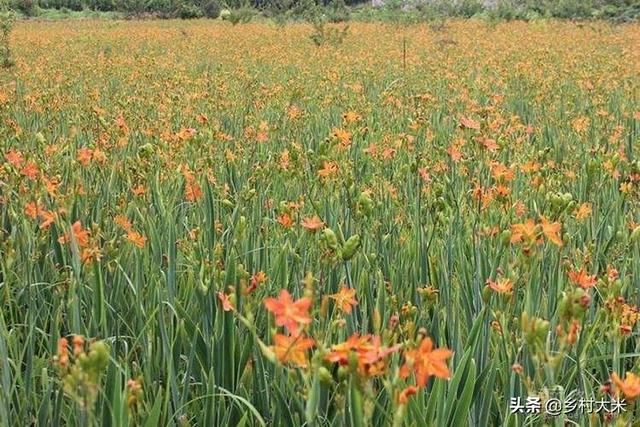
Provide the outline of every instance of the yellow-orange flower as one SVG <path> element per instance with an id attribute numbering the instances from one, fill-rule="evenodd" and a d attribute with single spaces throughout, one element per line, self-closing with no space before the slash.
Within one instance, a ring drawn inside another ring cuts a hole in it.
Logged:
<path id="1" fill-rule="evenodd" d="M 307 355 L 307 351 L 315 345 L 313 339 L 307 337 L 303 335 L 295 336 L 276 334 L 274 337 L 274 344 L 271 348 L 274 352 L 278 361 L 282 363 L 290 363 L 299 367 L 306 367 L 308 364 Z"/>
<path id="2" fill-rule="evenodd" d="M 486 284 L 493 290 L 498 293 L 511 293 L 513 289 L 513 284 L 511 280 L 507 278 L 501 278 L 496 281 L 490 280 L 492 279 L 487 279 Z"/>
<path id="3" fill-rule="evenodd" d="M 329 296 L 330 298 L 334 300 L 341 311 L 348 314 L 352 312 L 352 307 L 358 304 L 357 300 L 355 298 L 356 290 L 351 288 L 343 287 L 338 292 Z"/>
<path id="4" fill-rule="evenodd" d="M 563 243 L 559 235 L 561 227 L 560 223 L 556 222 L 550 223 L 544 216 L 540 216 L 542 232 L 550 241 L 558 246 L 562 246 Z"/>
<path id="5" fill-rule="evenodd" d="M 640 377 L 635 374 L 631 372 L 627 372 L 624 381 L 615 373 L 611 374 L 611 379 L 615 385 L 618 392 L 624 394 L 625 398 L 631 401 L 637 398 L 640 394 Z"/>

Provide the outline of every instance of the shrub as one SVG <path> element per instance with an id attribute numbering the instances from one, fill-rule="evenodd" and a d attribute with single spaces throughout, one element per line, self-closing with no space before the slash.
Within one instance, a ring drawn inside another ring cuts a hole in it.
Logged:
<path id="1" fill-rule="evenodd" d="M 35 16 L 37 9 L 37 3 L 33 0 L 16 0 L 13 4 L 13 9 L 18 11 L 24 15 L 28 17 Z"/>
<path id="2" fill-rule="evenodd" d="M 341 28 L 334 26 L 329 26 L 324 18 L 325 17 L 319 17 L 313 21 L 313 32 L 309 37 L 315 45 L 319 47 L 325 45 L 337 46 L 342 44 L 348 33 L 349 27 L 347 24 Z"/>
<path id="3" fill-rule="evenodd" d="M 9 68 L 14 64 L 11 55 L 10 40 L 10 36 L 13 26 L 13 16 L 9 10 L 0 10 L 0 65 L 4 68 Z"/>
<path id="4" fill-rule="evenodd" d="M 240 23 L 244 24 L 250 22 L 253 18 L 255 13 L 254 10 L 248 7 L 244 7 L 230 11 L 228 15 L 224 15 L 223 19 L 227 20 L 233 24 L 231 25 L 236 25 Z"/>
<path id="5" fill-rule="evenodd" d="M 203 11 L 199 7 L 192 3 L 182 2 L 176 8 L 174 13 L 177 18 L 184 19 L 192 19 L 201 18 L 203 15 Z"/>
<path id="6" fill-rule="evenodd" d="M 204 16 L 211 19 L 215 19 L 219 17 L 220 15 L 220 10 L 221 12 L 220 6 L 217 0 L 208 0 L 210 1 L 206 2 L 202 9 Z"/>
<path id="7" fill-rule="evenodd" d="M 326 13 L 328 21 L 334 23 L 345 22 L 350 19 L 350 13 L 344 1 L 345 0 L 331 0 L 331 1 L 327 8 L 327 13 Z"/>

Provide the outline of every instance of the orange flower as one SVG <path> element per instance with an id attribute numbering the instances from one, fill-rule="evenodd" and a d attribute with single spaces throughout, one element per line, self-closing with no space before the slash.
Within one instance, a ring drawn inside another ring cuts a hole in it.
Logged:
<path id="1" fill-rule="evenodd" d="M 495 140 L 490 138 L 483 138 L 481 139 L 481 143 L 488 151 L 495 152 L 499 147 L 499 146 Z"/>
<path id="2" fill-rule="evenodd" d="M 417 349 L 409 350 L 405 352 L 405 359 L 406 363 L 401 367 L 400 372 L 401 377 L 406 378 L 412 370 L 416 376 L 416 382 L 419 387 L 425 387 L 430 376 L 435 376 L 439 378 L 446 379 L 450 379 L 450 372 L 446 363 L 446 359 L 450 358 L 454 353 L 446 348 L 433 349 L 433 344 L 431 339 L 427 337 L 423 339 L 420 345 Z"/>
<path id="3" fill-rule="evenodd" d="M 35 180 L 37 178 L 39 171 L 37 164 L 33 162 L 28 162 L 25 166 L 20 172 L 21 174 L 31 180 Z"/>
<path id="4" fill-rule="evenodd" d="M 404 405 L 408 403 L 408 400 L 409 396 L 417 394 L 419 390 L 419 388 L 415 386 L 409 386 L 407 387 L 399 393 L 398 403 L 401 405 Z"/>
<path id="5" fill-rule="evenodd" d="M 312 303 L 310 298 L 304 297 L 294 302 L 289 292 L 283 289 L 280 293 L 279 298 L 265 298 L 264 304 L 268 311 L 272 312 L 275 316 L 277 326 L 284 326 L 292 335 L 297 336 L 299 332 L 300 325 L 310 324 L 312 320 L 308 313 L 309 308 Z"/>
<path id="6" fill-rule="evenodd" d="M 253 292 L 257 288 L 259 284 L 266 282 L 267 278 L 267 275 L 262 271 L 258 271 L 257 273 L 253 275 L 250 279 L 250 284 L 248 288 L 247 289 L 247 293 Z"/>
<path id="7" fill-rule="evenodd" d="M 221 301 L 222 307 L 225 312 L 234 310 L 234 307 L 230 299 L 229 295 L 226 294 L 218 290 L 217 295 L 218 299 Z"/>
<path id="8" fill-rule="evenodd" d="M 201 188 L 198 183 L 193 180 L 188 180 L 185 186 L 185 196 L 186 200 L 190 202 L 194 202 L 198 200 L 202 197 L 203 193 Z"/>
<path id="9" fill-rule="evenodd" d="M 536 241 L 536 225 L 533 219 L 527 219 L 524 223 L 514 224 L 511 227 L 512 236 L 511 237 L 511 243 L 515 243 L 522 242 L 528 245 Z"/>
<path id="10" fill-rule="evenodd" d="M 540 216 L 541 222 L 542 232 L 550 241 L 558 246 L 562 246 L 563 244 L 559 234 L 561 228 L 561 224 L 557 222 L 551 223 L 543 216 Z"/>
<path id="11" fill-rule="evenodd" d="M 460 117 L 459 122 L 460 127 L 465 128 L 476 130 L 480 130 L 480 124 L 479 122 L 469 118 L 465 117 Z"/>
<path id="12" fill-rule="evenodd" d="M 93 152 L 90 148 L 84 147 L 83 147 L 77 150 L 77 159 L 79 163 L 83 166 L 87 166 L 89 163 L 92 157 Z"/>
<path id="13" fill-rule="evenodd" d="M 73 340 L 72 338 L 74 356 L 77 357 L 82 353 L 84 344 L 84 337 L 81 335 L 74 335 Z"/>
<path id="14" fill-rule="evenodd" d="M 352 334 L 345 342 L 332 346 L 331 351 L 325 355 L 325 360 L 342 365 L 348 365 L 349 363 L 351 354 L 354 354 L 357 361 L 357 366 L 358 374 L 365 377 L 370 377 L 379 375 L 384 372 L 386 365 L 386 359 L 388 355 L 398 350 L 400 345 L 389 347 L 382 347 L 379 336 L 368 335 L 360 336 L 357 334 Z"/>
<path id="15" fill-rule="evenodd" d="M 41 209 L 38 203 L 33 202 L 25 203 L 25 207 L 24 211 L 27 216 L 33 219 L 35 219 L 39 214 L 41 210 Z"/>
<path id="16" fill-rule="evenodd" d="M 456 163 L 462 159 L 462 153 L 459 149 L 459 147 L 454 144 L 453 144 L 448 147 L 447 152 L 450 156 L 453 162 Z"/>
<path id="17" fill-rule="evenodd" d="M 356 290 L 345 287 L 342 287 L 338 293 L 333 294 L 329 296 L 331 299 L 335 300 L 337 305 L 342 312 L 349 314 L 352 310 L 352 306 L 359 304 L 355 298 Z"/>
<path id="18" fill-rule="evenodd" d="M 284 228 L 291 228 L 293 225 L 293 221 L 291 216 L 287 213 L 281 213 L 277 218 L 277 222 L 281 224 Z"/>
<path id="19" fill-rule="evenodd" d="M 318 175 L 319 177 L 324 179 L 336 174 L 338 171 L 338 166 L 336 162 L 330 161 L 332 162 L 326 161 L 323 164 L 323 168 L 318 171 Z"/>
<path id="20" fill-rule="evenodd" d="M 582 220 L 587 218 L 591 215 L 592 211 L 592 208 L 590 203 L 583 203 L 575 210 L 574 214 L 576 219 L 578 220 Z"/>
<path id="21" fill-rule="evenodd" d="M 7 162 L 8 162 L 13 166 L 17 168 L 21 166 L 24 162 L 24 158 L 22 154 L 18 151 L 11 149 L 5 154 L 5 158 Z"/>
<path id="22" fill-rule="evenodd" d="M 274 335 L 274 344 L 271 348 L 274 352 L 278 361 L 282 363 L 291 363 L 299 367 L 305 367 L 308 365 L 307 356 L 307 351 L 315 345 L 313 339 L 303 336 L 305 335 L 295 336 L 291 336 L 279 334 Z"/>
<path id="23" fill-rule="evenodd" d="M 88 229 L 84 229 L 80 221 L 76 221 L 76 222 L 72 224 L 71 230 L 64 235 L 65 236 L 60 237 L 58 241 L 63 244 L 71 242 L 71 234 L 75 239 L 76 243 L 81 247 L 87 247 L 89 244 L 89 236 L 90 232 Z"/>
<path id="24" fill-rule="evenodd" d="M 611 374 L 611 378 L 616 387 L 618 393 L 622 392 L 627 400 L 633 400 L 639 396 L 640 396 L 640 377 L 635 374 L 631 372 L 627 372 L 624 381 L 615 373 Z"/>
<path id="25" fill-rule="evenodd" d="M 132 193 L 136 196 L 140 196 L 145 194 L 146 193 L 146 189 L 144 185 L 139 185 L 131 189 Z M 187 197 L 189 197 L 188 194 Z"/>
<path id="26" fill-rule="evenodd" d="M 57 216 L 56 212 L 51 211 L 41 210 L 39 213 L 39 215 L 42 220 L 42 221 L 39 226 L 39 229 L 48 229 L 50 226 L 55 220 Z"/>
<path id="27" fill-rule="evenodd" d="M 337 139 L 340 144 L 345 147 L 349 146 L 350 145 L 352 141 L 351 139 L 352 137 L 351 133 L 345 130 L 341 129 L 334 129 L 332 133 L 333 137 Z"/>
<path id="28" fill-rule="evenodd" d="M 568 272 L 568 276 L 572 283 L 586 290 L 596 285 L 597 280 L 595 275 L 588 275 L 585 269 L 583 268 L 578 271 L 576 270 L 571 270 Z"/>
<path id="29" fill-rule="evenodd" d="M 127 233 L 126 238 L 128 240 L 133 243 L 136 247 L 140 248 L 144 248 L 147 238 L 141 234 L 135 231 L 132 230 Z"/>
<path id="30" fill-rule="evenodd" d="M 511 280 L 507 278 L 500 278 L 497 282 L 490 279 L 486 279 L 486 284 L 493 290 L 498 293 L 511 293 L 513 289 L 513 284 Z"/>
<path id="31" fill-rule="evenodd" d="M 361 120 L 361 116 L 357 113 L 354 111 L 348 111 L 342 115 L 343 120 L 348 123 L 351 123 L 356 122 Z"/>
<path id="32" fill-rule="evenodd" d="M 314 216 L 312 217 L 308 217 L 304 218 L 301 222 L 302 227 L 312 232 L 314 232 L 323 228 L 324 228 L 325 224 L 318 216 Z"/>
<path id="33" fill-rule="evenodd" d="M 128 231 L 131 229 L 132 225 L 131 223 L 125 215 L 119 214 L 115 216 L 114 221 L 121 227 L 126 231 Z"/>
<path id="34" fill-rule="evenodd" d="M 62 366 L 64 366 L 68 363 L 69 359 L 68 350 L 68 340 L 63 337 L 58 340 L 58 346 L 57 359 L 58 363 Z"/>

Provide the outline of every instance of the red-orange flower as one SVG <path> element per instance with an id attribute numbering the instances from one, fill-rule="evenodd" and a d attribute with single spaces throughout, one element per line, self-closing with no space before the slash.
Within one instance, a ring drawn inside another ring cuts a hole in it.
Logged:
<path id="1" fill-rule="evenodd" d="M 445 360 L 452 356 L 453 352 L 445 348 L 434 349 L 433 344 L 431 339 L 427 337 L 423 339 L 419 347 L 405 352 L 405 359 L 406 363 L 400 368 L 400 376 L 406 378 L 411 372 L 415 372 L 417 385 L 420 387 L 425 387 L 430 376 L 435 376 L 439 378 L 446 379 L 450 379 L 450 372 Z"/>
<path id="2" fill-rule="evenodd" d="M 572 270 L 568 271 L 568 276 L 571 282 L 580 287 L 586 290 L 596 285 L 597 280 L 595 275 L 588 275 L 585 269 L 581 268 L 580 270 Z"/>
<path id="3" fill-rule="evenodd" d="M 234 310 L 234 307 L 230 299 L 229 295 L 226 294 L 221 291 L 217 291 L 217 296 L 220 301 L 222 305 L 222 307 L 225 312 Z"/>
<path id="4" fill-rule="evenodd" d="M 352 334 L 345 342 L 332 346 L 330 352 L 325 355 L 325 360 L 342 365 L 347 365 L 351 354 L 353 354 L 357 361 L 357 368 L 359 375 L 372 377 L 383 373 L 386 366 L 386 359 L 388 355 L 398 350 L 400 345 L 389 347 L 382 347 L 379 336 L 368 335 L 360 336 L 357 334 Z"/>
<path id="5" fill-rule="evenodd" d="M 294 302 L 289 292 L 283 289 L 280 293 L 279 298 L 265 298 L 264 304 L 268 311 L 272 312 L 275 316 L 276 325 L 285 327 L 292 335 L 297 336 L 301 325 L 305 325 L 311 323 L 312 319 L 309 315 L 308 310 L 312 303 L 310 298 L 304 297 Z"/>
<path id="6" fill-rule="evenodd" d="M 251 275 L 249 287 L 247 289 L 247 293 L 251 293 L 252 292 L 262 283 L 266 282 L 267 280 L 267 275 L 262 271 L 258 271 L 257 273 L 252 276 Z"/>

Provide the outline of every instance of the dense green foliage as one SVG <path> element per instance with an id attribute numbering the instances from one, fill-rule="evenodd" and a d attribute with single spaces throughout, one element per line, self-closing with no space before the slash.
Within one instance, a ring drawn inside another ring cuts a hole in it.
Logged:
<path id="1" fill-rule="evenodd" d="M 636 20 L 640 15 L 640 0 L 497 0 L 493 1 L 473 0 L 386 0 L 381 7 L 368 7 L 370 2 L 359 0 L 139 0 L 9 0 L 11 9 L 27 17 L 46 15 L 46 10 L 59 10 L 65 13 L 84 11 L 120 12 L 126 16 L 170 18 L 219 18 L 221 10 L 229 10 L 234 18 L 241 22 L 259 13 L 280 20 L 292 20 L 306 19 L 319 9 L 332 21 L 343 21 L 350 18 L 346 7 L 354 9 L 356 18 L 364 20 L 397 20 L 399 16 L 408 21 L 427 21 L 445 17 L 462 17 L 483 16 L 488 18 L 512 20 L 517 19 L 528 20 L 540 17 L 550 17 L 566 19 L 603 18 L 624 22 Z"/>

